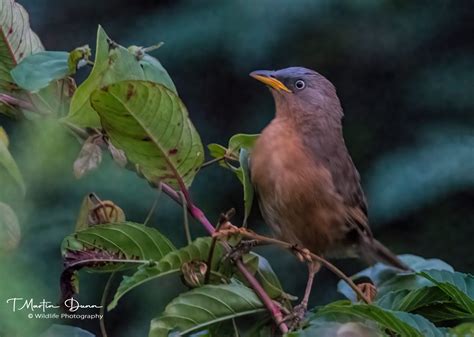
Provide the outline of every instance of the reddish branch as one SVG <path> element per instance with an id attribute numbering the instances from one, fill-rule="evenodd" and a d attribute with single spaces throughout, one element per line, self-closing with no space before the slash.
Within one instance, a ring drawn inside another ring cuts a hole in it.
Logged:
<path id="1" fill-rule="evenodd" d="M 241 260 L 236 260 L 236 266 L 249 283 L 252 288 L 268 310 L 282 333 L 288 332 L 288 327 L 283 321 L 283 316 L 280 309 L 272 300 L 254 276 L 248 270 L 245 265 Z M 200 208 L 194 205 L 189 195 L 189 192 L 184 188 L 183 192 L 186 199 L 188 211 L 192 217 L 199 221 L 210 235 L 214 234 L 216 230 L 211 222 L 207 218 Z M 180 195 L 172 188 L 169 185 L 161 184 L 162 191 L 165 193 L 175 201 L 181 205 L 183 205 Z M 230 252 L 232 248 L 228 243 L 222 242 L 224 249 L 228 252 Z"/>

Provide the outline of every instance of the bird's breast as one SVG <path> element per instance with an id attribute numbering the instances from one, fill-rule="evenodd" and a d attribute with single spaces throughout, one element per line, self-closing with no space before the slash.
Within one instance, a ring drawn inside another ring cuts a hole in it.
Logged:
<path id="1" fill-rule="evenodd" d="M 259 197 L 259 202 L 263 217 L 268 225 L 275 231 L 278 236 L 288 242 L 302 245 L 317 253 L 323 252 L 343 236 L 346 229 L 343 204 L 339 196 L 335 191 L 330 172 L 314 158 L 312 153 L 306 149 L 297 131 L 289 121 L 275 119 L 261 134 L 251 154 L 251 176 Z"/>

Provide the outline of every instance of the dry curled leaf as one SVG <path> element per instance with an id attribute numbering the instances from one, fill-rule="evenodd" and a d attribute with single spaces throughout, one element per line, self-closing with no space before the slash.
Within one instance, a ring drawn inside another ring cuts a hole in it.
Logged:
<path id="1" fill-rule="evenodd" d="M 101 162 L 102 158 L 102 150 L 99 143 L 97 136 L 92 136 L 87 139 L 82 148 L 78 156 L 73 165 L 74 173 L 75 177 L 79 179 L 87 173 L 97 168 Z"/>
<path id="2" fill-rule="evenodd" d="M 205 276 L 208 268 L 206 263 L 201 261 L 192 261 L 185 263 L 181 266 L 181 270 L 183 274 L 183 280 L 186 285 L 191 288 L 195 288 L 200 286 L 204 284 Z"/>
<path id="3" fill-rule="evenodd" d="M 79 231 L 95 225 L 109 223 L 118 223 L 126 221 L 125 213 L 121 208 L 109 200 L 102 200 L 94 193 L 89 193 L 83 200 L 76 223 L 76 231 Z"/>
<path id="4" fill-rule="evenodd" d="M 125 167 L 127 163 L 127 159 L 124 151 L 115 147 L 112 143 L 108 142 L 108 148 L 115 162 L 121 167 Z"/>

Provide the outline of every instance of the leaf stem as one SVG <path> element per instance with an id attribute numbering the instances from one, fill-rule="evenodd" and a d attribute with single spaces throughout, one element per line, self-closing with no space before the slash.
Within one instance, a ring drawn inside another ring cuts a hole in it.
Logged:
<path id="1" fill-rule="evenodd" d="M 237 260 L 236 265 L 239 270 L 246 279 L 252 288 L 270 313 L 272 317 L 282 333 L 284 334 L 288 332 L 288 328 L 286 324 L 283 320 L 283 316 L 279 307 L 275 304 L 256 279 L 253 274 L 249 272 L 242 260 Z M 187 203 L 187 209 L 191 216 L 201 223 L 207 232 L 211 235 L 215 233 L 216 231 L 214 227 L 207 218 L 200 208 L 194 205 L 190 199 L 189 193 L 184 193 Z M 163 192 L 176 202 L 183 206 L 183 204 L 179 195 L 173 188 L 166 184 L 161 183 Z M 224 248 L 228 253 L 232 250 L 231 246 L 226 242 L 221 242 Z"/>
<path id="2" fill-rule="evenodd" d="M 188 215 L 187 208 L 187 201 L 186 201 L 183 193 L 181 192 L 179 192 L 180 198 L 181 196 L 181 201 L 183 205 L 182 210 L 183 208 L 183 215 L 184 229 L 187 242 L 187 243 L 189 246 L 192 242 L 192 237 L 189 225 Z"/>
<path id="3" fill-rule="evenodd" d="M 158 204 L 158 201 L 161 195 L 161 184 L 159 188 L 158 187 L 158 192 L 155 198 L 151 208 L 150 209 L 144 222 L 144 225 L 147 225 L 153 215 L 156 208 Z"/>
<path id="4" fill-rule="evenodd" d="M 109 277 L 105 285 L 102 296 L 101 301 L 101 306 L 99 314 L 101 315 L 100 322 L 99 320 L 100 325 L 100 329 L 102 334 L 102 337 L 108 337 L 106 330 L 105 323 L 105 309 L 107 298 L 110 288 L 112 280 L 115 275 L 115 272 L 112 272 Z"/>
<path id="5" fill-rule="evenodd" d="M 225 156 L 221 156 L 223 157 L 218 157 L 210 160 L 203 163 L 200 168 L 201 168 L 201 169 L 209 166 L 220 161 L 221 161 L 225 159 Z"/>

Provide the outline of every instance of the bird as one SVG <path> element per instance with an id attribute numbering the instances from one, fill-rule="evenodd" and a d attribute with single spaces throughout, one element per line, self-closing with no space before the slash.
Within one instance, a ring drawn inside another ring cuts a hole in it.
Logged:
<path id="1" fill-rule="evenodd" d="M 368 209 L 359 174 L 345 145 L 342 126 L 343 110 L 334 86 L 327 78 L 315 71 L 304 67 L 291 67 L 275 71 L 261 70 L 251 72 L 250 76 L 266 85 L 270 90 L 274 100 L 276 112 L 273 119 L 262 131 L 251 152 L 249 162 L 251 180 L 257 194 L 260 208 L 263 218 L 279 239 L 327 258 L 361 258 L 370 264 L 381 262 L 402 270 L 410 270 L 407 266 L 385 246 L 374 238 L 368 222 Z M 315 274 L 319 271 L 320 265 L 313 261 L 308 264 L 309 268 L 308 279 L 304 295 L 299 307 L 306 311 Z"/>

